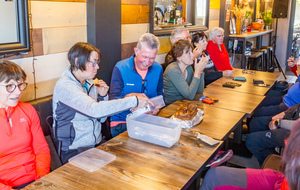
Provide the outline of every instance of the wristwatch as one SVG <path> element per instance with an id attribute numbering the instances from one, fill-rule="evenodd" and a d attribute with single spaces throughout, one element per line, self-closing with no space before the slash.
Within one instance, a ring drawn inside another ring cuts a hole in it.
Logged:
<path id="1" fill-rule="evenodd" d="M 277 119 L 274 121 L 274 125 L 278 128 L 280 128 L 280 121 L 281 120 Z"/>

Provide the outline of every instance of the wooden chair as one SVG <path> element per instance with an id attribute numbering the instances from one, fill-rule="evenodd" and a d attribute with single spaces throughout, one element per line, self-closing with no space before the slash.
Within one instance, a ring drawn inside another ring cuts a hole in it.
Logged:
<path id="1" fill-rule="evenodd" d="M 262 165 L 261 169 L 265 169 L 267 168 L 272 169 L 278 171 L 280 170 L 280 164 L 282 157 L 278 155 L 272 154 L 267 157 Z"/>

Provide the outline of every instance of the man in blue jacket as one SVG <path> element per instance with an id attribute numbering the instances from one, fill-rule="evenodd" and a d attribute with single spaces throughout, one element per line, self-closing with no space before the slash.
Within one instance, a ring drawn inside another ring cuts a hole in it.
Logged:
<path id="1" fill-rule="evenodd" d="M 140 37 L 136 47 L 134 49 L 134 55 L 127 59 L 118 62 L 115 66 L 113 70 L 111 82 L 110 87 L 110 99 L 115 99 L 122 98 L 126 95 L 130 93 L 143 93 L 149 98 L 151 98 L 160 95 L 164 96 L 163 91 L 163 71 L 161 65 L 155 61 L 156 56 L 159 49 L 160 44 L 158 38 L 152 34 L 146 33 Z M 111 132 L 113 137 L 114 137 L 127 130 L 126 125 L 126 117 L 131 111 L 125 111 L 111 117 Z M 156 114 L 159 110 L 155 110 L 152 114 Z"/>

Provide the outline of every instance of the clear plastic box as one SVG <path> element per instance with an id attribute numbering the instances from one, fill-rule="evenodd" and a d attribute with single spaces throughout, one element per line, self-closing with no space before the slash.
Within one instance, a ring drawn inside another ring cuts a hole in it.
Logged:
<path id="1" fill-rule="evenodd" d="M 159 145 L 166 147 L 170 147 L 176 143 L 179 139 L 181 134 L 181 124 L 177 121 L 166 118 L 145 114 L 136 115 L 134 114 L 130 114 L 126 119 L 127 126 L 127 130 L 129 135 L 129 137 L 140 140 Z"/>
<path id="2" fill-rule="evenodd" d="M 92 172 L 98 169 L 116 159 L 116 156 L 109 153 L 96 148 L 91 148 L 69 159 L 69 162 L 74 165 L 83 169 L 87 171 Z"/>
<path id="3" fill-rule="evenodd" d="M 165 101 L 164 103 L 163 96 L 161 95 L 154 97 L 150 99 L 154 104 L 154 106 L 151 106 L 150 104 L 150 111 L 152 111 L 156 109 L 159 109 L 165 106 Z"/>

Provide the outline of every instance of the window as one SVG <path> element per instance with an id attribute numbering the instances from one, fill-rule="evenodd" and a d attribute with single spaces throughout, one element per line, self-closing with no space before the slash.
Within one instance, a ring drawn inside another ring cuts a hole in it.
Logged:
<path id="1" fill-rule="evenodd" d="M 156 35 L 166 35 L 170 34 L 173 29 L 177 27 L 184 27 L 188 28 L 191 32 L 195 31 L 204 30 L 208 30 L 209 12 L 209 0 L 150 0 L 150 17 L 149 15 L 150 23 L 150 31 Z"/>

